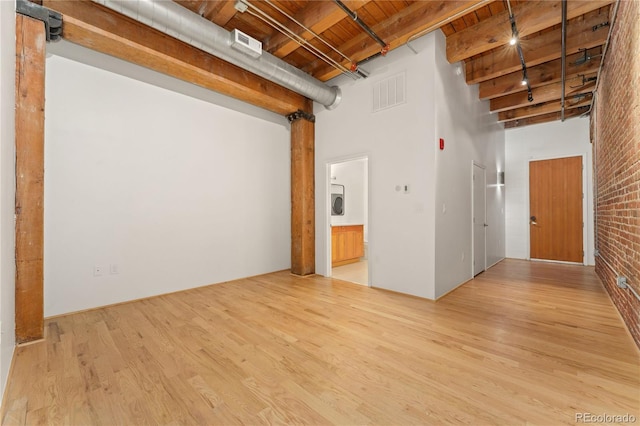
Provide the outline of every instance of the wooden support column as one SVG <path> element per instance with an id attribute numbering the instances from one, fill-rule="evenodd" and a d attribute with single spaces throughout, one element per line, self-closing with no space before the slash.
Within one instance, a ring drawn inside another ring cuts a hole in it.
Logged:
<path id="1" fill-rule="evenodd" d="M 291 273 L 298 275 L 309 275 L 315 273 L 315 196 L 314 165 L 315 117 L 311 113 L 299 111 L 288 116 L 291 126 Z M 307 111 L 313 111 L 313 105 L 312 101 L 307 101 Z"/>
<path id="2" fill-rule="evenodd" d="M 16 153 L 16 297 L 15 303 L 16 321 L 16 342 L 22 343 L 40 339 L 44 337 L 43 294 L 43 254 L 44 230 L 43 223 L 44 189 L 44 108 L 46 32 L 44 22 L 17 13 L 16 18 L 16 109 L 15 113 Z"/>

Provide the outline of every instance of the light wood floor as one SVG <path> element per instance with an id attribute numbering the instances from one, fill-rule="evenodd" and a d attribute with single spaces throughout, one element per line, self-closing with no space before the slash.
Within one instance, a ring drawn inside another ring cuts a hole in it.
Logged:
<path id="1" fill-rule="evenodd" d="M 363 285 L 368 285 L 368 260 L 362 260 L 357 262 L 341 266 L 333 267 L 331 272 L 332 278 L 340 279 L 341 280 Z"/>
<path id="2" fill-rule="evenodd" d="M 368 424 L 389 425 L 462 423 L 473 424 L 575 424 L 576 413 L 619 415 L 630 413 L 640 420 L 640 354 L 591 268 L 506 260 L 436 303 L 321 277 L 297 278 L 283 272 L 198 289 L 49 320 L 46 324 L 47 341 L 18 348 L 2 415 L 4 424 L 174 424 L 223 425 L 232 424 Z"/>

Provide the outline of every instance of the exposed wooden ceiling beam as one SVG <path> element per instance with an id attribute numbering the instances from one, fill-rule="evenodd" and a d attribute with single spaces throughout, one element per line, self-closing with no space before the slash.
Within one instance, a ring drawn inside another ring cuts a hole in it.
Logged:
<path id="1" fill-rule="evenodd" d="M 468 8 L 472 11 L 485 5 L 481 2 L 464 0 L 466 1 L 419 1 L 412 4 L 395 15 L 379 23 L 372 28 L 382 39 L 389 42 L 392 50 L 405 44 L 412 35 L 424 30 L 438 25 L 449 18 Z M 380 51 L 380 46 L 364 32 L 340 46 L 340 50 L 355 61 L 360 61 L 371 56 Z M 340 74 L 339 70 L 327 65 L 322 61 L 318 59 L 304 68 L 320 80 L 325 81 Z M 346 66 L 351 65 L 344 61 L 341 61 Z"/>
<path id="2" fill-rule="evenodd" d="M 450 64 L 490 50 L 503 45 L 507 45 L 512 36 L 511 27 L 508 10 L 504 11 L 465 29 L 448 36 L 446 42 L 447 57 Z M 561 1 L 528 1 L 517 4 L 512 8 L 516 21 L 519 37 L 524 37 L 561 23 Z M 567 19 L 572 19 L 612 3 L 614 0 L 601 0 L 597 1 L 567 1 Z"/>
<path id="3" fill-rule="evenodd" d="M 334 2 L 328 1 L 319 1 L 315 2 L 310 2 L 294 16 L 295 20 L 299 22 L 316 33 L 320 34 L 346 17 L 345 12 L 340 9 Z M 271 53 L 280 58 L 284 57 L 300 47 L 298 43 L 280 32 L 276 32 L 273 36 L 266 40 L 264 48 Z M 307 41 L 315 37 L 310 32 L 306 31 L 298 25 L 292 22 L 290 28 L 298 35 Z M 372 0 L 345 0 L 343 3 L 352 10 L 356 11 Z"/>
<path id="4" fill-rule="evenodd" d="M 285 88 L 253 74 L 117 13 L 89 1 L 43 0 L 43 6 L 63 13 L 63 38 L 69 41 L 92 49 L 218 92 L 283 115 L 289 114 L 299 109 L 303 109 L 307 103 L 304 97 Z"/>
<path id="5" fill-rule="evenodd" d="M 224 0 L 220 1 L 209 1 L 205 2 L 205 6 L 200 15 L 222 27 L 224 27 L 234 16 L 238 12 L 235 8 L 235 0 Z"/>
<path id="6" fill-rule="evenodd" d="M 522 71 L 521 70 L 490 80 L 479 83 L 479 95 L 480 99 L 490 99 L 522 91 Z M 561 80 L 561 58 L 553 61 L 547 62 L 527 69 L 529 84 L 533 88 L 548 84 L 557 82 Z M 587 55 L 594 58 L 579 65 L 573 65 L 576 61 L 584 58 L 584 53 L 580 53 L 567 56 L 566 79 L 573 78 L 580 74 L 588 74 L 598 70 L 601 61 L 601 57 L 593 57 L 601 54 L 602 50 L 600 46 L 587 51 Z"/>
<path id="7" fill-rule="evenodd" d="M 528 125 L 537 124 L 561 120 L 561 112 L 555 112 L 551 113 L 523 119 L 519 120 L 509 121 L 504 124 L 505 129 L 521 127 Z M 577 108 L 565 112 L 565 118 L 567 119 L 581 116 L 589 111 L 590 106 L 585 106 Z"/>
<path id="8" fill-rule="evenodd" d="M 499 112 L 532 105 L 528 100 L 527 92 L 524 91 L 505 96 L 500 97 L 490 100 L 490 108 L 491 112 Z M 560 82 L 532 89 L 532 93 L 535 104 L 557 100 L 561 98 L 561 91 L 562 87 Z M 595 86 L 594 80 L 581 86 L 582 80 L 580 77 L 565 81 L 565 98 L 584 93 L 592 92 Z M 595 75 L 587 76 L 591 77 Z"/>
<path id="9" fill-rule="evenodd" d="M 488 54 L 472 59 L 465 64 L 466 72 L 466 80 L 468 84 L 475 84 L 521 70 L 521 64 L 517 53 L 513 46 L 507 45 L 498 48 Z M 593 27 L 609 20 L 607 12 L 589 14 L 586 18 L 577 18 L 570 21 L 567 26 L 567 55 L 578 53 L 580 48 L 591 48 L 605 44 L 609 28 L 603 27 L 593 31 Z M 522 47 L 527 66 L 530 67 L 559 58 L 561 53 L 561 30 L 557 29 L 527 40 L 522 40 Z"/>
<path id="10" fill-rule="evenodd" d="M 235 0 L 172 0 L 197 14 L 223 27 L 234 17 L 237 12 L 235 8 Z"/>
<path id="11" fill-rule="evenodd" d="M 522 119 L 555 112 L 561 112 L 561 100 L 553 101 L 519 108 L 498 113 L 498 122 L 504 122 L 514 120 Z M 590 105 L 592 98 L 592 94 L 591 93 L 578 96 L 585 96 L 577 100 L 570 98 L 565 100 L 565 112 L 572 109 Z"/>

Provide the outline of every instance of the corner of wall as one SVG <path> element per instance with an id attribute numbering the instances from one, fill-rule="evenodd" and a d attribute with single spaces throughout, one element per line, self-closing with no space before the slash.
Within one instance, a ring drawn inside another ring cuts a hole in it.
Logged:
<path id="1" fill-rule="evenodd" d="M 4 394 L 6 384 L 15 346 L 15 227 L 14 223 L 15 199 L 15 150 L 14 146 L 15 134 L 15 79 L 15 2 L 0 1 L 0 37 L 3 41 L 0 45 L 0 224 L 0 336 L 0 394 Z"/>
<path id="2" fill-rule="evenodd" d="M 486 196 L 486 207 L 490 228 L 487 232 L 487 267 L 504 257 L 504 190 L 491 182 L 496 182 L 497 170 L 504 165 L 504 130 L 489 112 L 488 102 L 479 99 L 477 85 L 470 86 L 465 83 L 463 64 L 450 64 L 446 58 L 446 39 L 440 31 L 435 34 L 435 94 L 434 101 L 435 120 L 433 146 L 435 153 L 435 225 L 435 268 L 436 298 L 445 294 L 473 277 L 472 200 L 472 164 L 478 164 L 485 168 L 487 177 Z M 444 149 L 439 148 L 439 138 L 444 140 Z"/>
<path id="3" fill-rule="evenodd" d="M 433 74 L 434 35 L 430 34 L 414 41 L 412 45 L 418 53 L 403 47 L 390 52 L 387 59 L 381 58 L 368 63 L 365 68 L 370 72 L 369 78 L 356 81 L 337 79 L 343 92 L 343 101 L 337 109 L 332 111 L 318 111 L 316 125 L 316 262 L 318 274 L 327 274 L 328 206 L 326 164 L 365 155 L 369 158 L 369 257 L 372 285 L 422 297 L 433 298 L 434 290 L 433 267 L 434 263 L 433 234 L 433 194 L 434 152 L 432 148 L 434 115 L 433 108 L 434 85 Z M 373 84 L 403 72 L 406 76 L 406 101 L 394 107 L 373 112 Z M 407 194 L 394 188 L 408 184 L 411 189 Z"/>

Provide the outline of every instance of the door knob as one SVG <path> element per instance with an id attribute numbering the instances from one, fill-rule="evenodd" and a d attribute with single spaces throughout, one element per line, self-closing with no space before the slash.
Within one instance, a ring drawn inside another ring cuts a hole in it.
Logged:
<path id="1" fill-rule="evenodd" d="M 531 216 L 530 218 L 531 224 L 536 225 L 537 225 L 537 220 L 535 216 Z"/>

